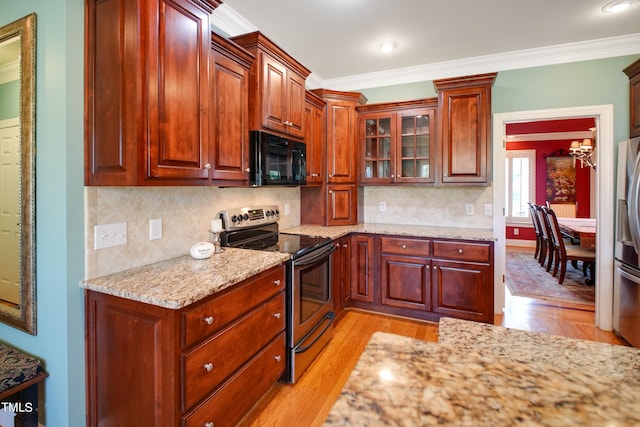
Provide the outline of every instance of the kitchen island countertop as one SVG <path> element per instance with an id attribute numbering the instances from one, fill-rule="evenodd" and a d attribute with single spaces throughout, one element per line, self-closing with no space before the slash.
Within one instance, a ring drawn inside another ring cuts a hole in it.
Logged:
<path id="1" fill-rule="evenodd" d="M 281 232 L 295 234 L 301 234 L 326 237 L 336 239 L 353 232 L 362 233 L 398 235 L 417 237 L 443 238 L 463 240 L 496 241 L 492 229 L 487 229 L 456 227 L 426 226 L 422 225 L 384 224 L 376 223 L 365 223 L 356 225 L 342 226 L 332 226 L 304 225 L 281 230 Z"/>
<path id="2" fill-rule="evenodd" d="M 324 426 L 421 426 L 425 425 L 468 426 L 502 426 L 525 425 L 545 426 L 600 425 L 617 426 L 640 425 L 640 413 L 636 410 L 640 397 L 640 385 L 610 376 L 596 374 L 590 369 L 566 369 L 561 366 L 533 360 L 526 362 L 475 351 L 463 346 L 428 342 L 386 333 L 378 332 L 373 335 L 325 422 Z"/>
<path id="3" fill-rule="evenodd" d="M 83 280 L 79 285 L 85 289 L 172 309 L 179 309 L 184 307 L 287 261 L 291 255 L 275 252 L 256 251 L 231 248 L 226 248 L 221 254 L 215 254 L 210 258 L 202 260 L 195 259 L 190 256 L 184 256 L 96 278 Z"/>

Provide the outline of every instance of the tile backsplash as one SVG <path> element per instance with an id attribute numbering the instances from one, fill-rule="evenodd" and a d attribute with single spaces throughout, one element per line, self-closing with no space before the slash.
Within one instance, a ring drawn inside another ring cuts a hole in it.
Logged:
<path id="1" fill-rule="evenodd" d="M 279 206 L 281 214 L 280 228 L 299 226 L 300 210 L 300 192 L 298 187 L 227 188 L 207 187 L 85 187 L 85 273 L 87 277 L 96 277 L 188 254 L 191 246 L 198 241 L 209 241 L 210 222 L 219 210 L 253 205 L 274 204 Z M 94 225 L 127 222 L 127 245 L 94 250 Z M 162 218 L 162 240 L 149 240 L 149 219 Z M 284 203 L 289 204 L 289 215 L 284 215 Z"/>
<path id="2" fill-rule="evenodd" d="M 279 205 L 281 214 L 280 229 L 298 226 L 300 222 L 300 191 L 298 187 L 227 188 L 207 187 L 85 187 L 85 271 L 88 278 L 100 276 L 188 254 L 190 247 L 196 242 L 209 240 L 210 220 L 222 209 L 265 204 Z M 483 228 L 492 229 L 492 217 L 483 214 L 483 205 L 492 203 L 492 187 L 418 187 L 368 186 L 359 189 L 364 192 L 364 220 L 368 223 L 388 223 Z M 94 250 L 94 225 L 127 222 L 127 245 Z M 162 218 L 162 238 L 158 240 L 149 240 L 149 219 Z M 466 215 L 466 204 L 474 205 L 474 215 Z M 284 215 L 284 203 L 289 204 L 289 215 Z M 385 203 L 386 211 L 380 212 L 380 202 Z"/>

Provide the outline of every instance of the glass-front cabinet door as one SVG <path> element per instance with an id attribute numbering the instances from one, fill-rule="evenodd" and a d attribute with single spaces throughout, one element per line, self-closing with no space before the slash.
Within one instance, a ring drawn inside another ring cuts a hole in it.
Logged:
<path id="1" fill-rule="evenodd" d="M 397 125 L 398 131 L 396 141 L 397 146 L 396 161 L 396 182 L 434 182 L 435 176 L 433 167 L 435 158 L 435 130 L 435 113 L 433 109 L 421 109 L 401 112 L 397 113 Z"/>
<path id="2" fill-rule="evenodd" d="M 396 122 L 394 114 L 374 114 L 363 117 L 362 122 L 364 129 L 364 167 L 362 171 L 362 180 L 368 182 L 389 183 L 393 180 L 395 164 L 393 156 L 394 146 L 393 135 L 395 134 Z"/>
<path id="3" fill-rule="evenodd" d="M 435 129 L 435 107 L 413 108 L 409 109 L 405 108 L 394 111 L 374 112 L 361 113 L 361 141 L 363 145 L 362 159 L 361 182 L 365 185 L 375 184 L 412 183 L 430 183 L 435 182 L 435 146 L 436 142 Z M 368 108 L 382 108 L 386 104 L 379 104 Z"/>

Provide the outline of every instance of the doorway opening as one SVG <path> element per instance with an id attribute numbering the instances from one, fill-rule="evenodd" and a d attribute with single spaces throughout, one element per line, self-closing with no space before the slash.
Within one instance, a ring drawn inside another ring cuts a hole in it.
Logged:
<path id="1" fill-rule="evenodd" d="M 598 171 L 595 178 L 595 215 L 597 219 L 596 252 L 596 263 L 598 267 L 596 271 L 596 326 L 604 330 L 612 330 L 613 284 L 613 242 L 609 237 L 614 233 L 614 174 L 613 105 L 598 105 L 556 109 L 535 110 L 505 113 L 497 113 L 493 115 L 493 186 L 493 200 L 494 208 L 505 210 L 505 168 L 506 146 L 506 124 L 513 123 L 570 118 L 595 117 L 598 137 L 598 148 L 596 152 Z M 505 215 L 494 215 L 493 220 L 494 235 L 497 239 L 495 249 L 495 304 L 496 312 L 501 312 L 505 306 L 506 226 Z"/>

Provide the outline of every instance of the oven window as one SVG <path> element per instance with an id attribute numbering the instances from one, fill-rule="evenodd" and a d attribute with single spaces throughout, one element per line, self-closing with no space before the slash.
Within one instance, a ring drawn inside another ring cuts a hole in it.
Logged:
<path id="1" fill-rule="evenodd" d="M 302 324 L 316 313 L 329 301 L 330 295 L 329 288 L 330 290 L 329 266 L 328 257 L 323 260 L 299 271 L 300 289 L 300 301 L 298 301 L 299 319 Z"/>

